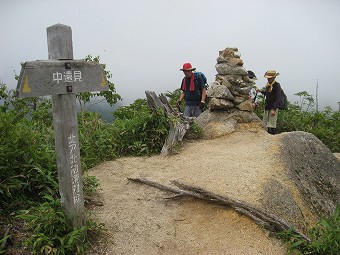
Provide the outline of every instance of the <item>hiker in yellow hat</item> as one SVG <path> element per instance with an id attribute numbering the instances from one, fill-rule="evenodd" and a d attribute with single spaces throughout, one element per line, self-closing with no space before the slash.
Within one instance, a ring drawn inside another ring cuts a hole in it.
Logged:
<path id="1" fill-rule="evenodd" d="M 278 113 L 279 102 L 281 97 L 281 84 L 276 81 L 276 77 L 280 74 L 274 70 L 268 70 L 264 75 L 265 78 L 267 78 L 267 83 L 264 90 L 257 90 L 257 91 L 262 93 L 265 97 L 265 111 L 263 117 L 263 121 L 267 129 L 268 133 L 273 134 L 273 136 L 276 132 Z"/>

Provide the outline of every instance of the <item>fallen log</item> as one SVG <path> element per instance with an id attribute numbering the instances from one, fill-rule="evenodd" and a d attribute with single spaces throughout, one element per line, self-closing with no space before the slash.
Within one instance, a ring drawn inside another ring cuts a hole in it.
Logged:
<path id="1" fill-rule="evenodd" d="M 235 210 L 241 214 L 246 216 L 253 220 L 255 223 L 273 233 L 276 233 L 282 231 L 292 230 L 296 234 L 300 235 L 306 241 L 310 242 L 310 239 L 300 231 L 296 229 L 288 223 L 276 216 L 272 214 L 268 213 L 261 209 L 251 205 L 245 202 L 233 199 L 229 197 L 225 196 L 218 195 L 198 187 L 196 187 L 181 183 L 177 181 L 170 182 L 179 188 L 176 188 L 138 177 L 139 178 L 128 178 L 128 180 L 144 184 L 163 190 L 177 194 L 174 197 L 188 196 L 204 200 L 233 208 Z"/>

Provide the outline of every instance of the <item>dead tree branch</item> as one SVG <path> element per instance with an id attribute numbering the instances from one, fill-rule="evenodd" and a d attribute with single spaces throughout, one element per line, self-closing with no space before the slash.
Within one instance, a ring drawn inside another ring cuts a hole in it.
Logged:
<path id="1" fill-rule="evenodd" d="M 175 197 L 182 196 L 188 196 L 197 198 L 222 205 L 227 206 L 232 208 L 241 214 L 246 216 L 253 220 L 257 224 L 265 228 L 269 231 L 274 233 L 282 231 L 291 230 L 296 234 L 300 235 L 303 239 L 309 242 L 311 240 L 301 232 L 296 229 L 288 223 L 276 216 L 272 214 L 268 213 L 261 209 L 251 205 L 245 202 L 233 199 L 229 197 L 225 196 L 218 195 L 201 188 L 181 183 L 177 181 L 170 182 L 179 188 L 178 189 L 173 187 L 154 182 L 146 179 L 140 178 L 127 178 L 130 180 L 136 182 L 141 183 L 163 190 L 177 194 Z"/>
<path id="2" fill-rule="evenodd" d="M 150 110 L 155 111 L 161 110 L 169 117 L 170 121 L 169 126 L 170 124 L 170 129 L 169 134 L 163 146 L 160 154 L 165 156 L 171 154 L 177 153 L 177 148 L 181 143 L 186 133 L 189 129 L 192 122 L 193 122 L 194 118 L 184 118 L 181 113 L 174 110 L 167 100 L 167 99 L 162 93 L 159 97 L 152 91 L 145 91 L 147 99 L 147 103 Z"/>

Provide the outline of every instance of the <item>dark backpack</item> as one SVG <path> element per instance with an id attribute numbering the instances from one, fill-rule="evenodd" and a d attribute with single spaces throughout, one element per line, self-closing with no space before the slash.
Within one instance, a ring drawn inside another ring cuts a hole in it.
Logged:
<path id="1" fill-rule="evenodd" d="M 204 73 L 200 72 L 194 72 L 195 78 L 197 81 L 198 77 L 202 77 L 201 78 L 203 81 L 205 88 L 208 89 L 209 85 L 208 86 L 206 75 L 205 77 Z M 197 82 L 198 84 L 198 81 Z"/>
<path id="2" fill-rule="evenodd" d="M 282 88 L 281 89 L 281 97 L 279 102 L 278 109 L 282 110 L 286 110 L 288 107 L 288 100 L 286 95 Z"/>

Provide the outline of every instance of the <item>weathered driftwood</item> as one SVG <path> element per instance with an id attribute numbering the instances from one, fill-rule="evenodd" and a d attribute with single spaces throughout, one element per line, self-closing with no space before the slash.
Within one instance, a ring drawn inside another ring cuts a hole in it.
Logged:
<path id="1" fill-rule="evenodd" d="M 170 154 L 177 153 L 178 146 L 180 145 L 182 141 L 184 136 L 190 127 L 190 125 L 193 121 L 194 118 L 184 118 L 180 112 L 175 111 L 169 103 L 164 95 L 162 94 L 158 97 L 155 92 L 151 91 L 147 91 L 145 92 L 147 99 L 148 107 L 153 111 L 161 110 L 169 117 L 170 121 L 170 129 L 169 134 L 163 146 L 160 154 L 165 156 Z"/>
<path id="2" fill-rule="evenodd" d="M 127 178 L 132 181 L 141 183 L 163 190 L 177 194 L 173 197 L 189 196 L 216 203 L 221 205 L 228 206 L 232 208 L 241 214 L 247 216 L 253 220 L 257 224 L 264 228 L 273 233 L 288 230 L 292 230 L 296 234 L 300 235 L 305 241 L 311 241 L 308 237 L 283 220 L 272 214 L 268 213 L 261 209 L 246 203 L 246 202 L 236 200 L 226 196 L 222 196 L 208 191 L 201 188 L 188 185 L 181 183 L 177 181 L 172 181 L 172 185 L 173 184 L 179 188 L 176 188 L 158 183 L 142 178 Z"/>
<path id="3" fill-rule="evenodd" d="M 179 116 L 178 114 L 171 106 L 168 102 L 165 96 L 162 94 L 158 97 L 155 92 L 151 91 L 145 91 L 146 96 L 147 98 L 147 102 L 149 109 L 153 110 L 151 111 L 156 111 L 160 110 L 164 111 L 166 115 Z"/>

